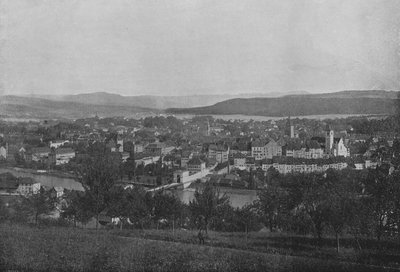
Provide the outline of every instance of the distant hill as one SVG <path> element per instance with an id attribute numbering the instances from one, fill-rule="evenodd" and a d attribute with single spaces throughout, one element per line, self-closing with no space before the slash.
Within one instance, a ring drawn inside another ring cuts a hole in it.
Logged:
<path id="1" fill-rule="evenodd" d="M 277 92 L 263 93 L 236 94 L 232 95 L 228 94 L 214 95 L 172 96 L 154 96 L 150 95 L 136 96 L 125 96 L 104 92 L 96 92 L 94 93 L 90 93 L 74 95 L 58 96 L 38 96 L 36 97 L 57 101 L 65 101 L 88 104 L 95 105 L 108 105 L 129 106 L 149 108 L 157 109 L 176 108 L 174 107 L 180 108 L 206 106 L 229 99 L 239 98 L 262 97 L 276 97 L 285 95 Z M 306 92 L 295 92 L 294 94 L 303 94 Z M 284 93 L 289 94 L 291 93 Z"/>
<path id="2" fill-rule="evenodd" d="M 64 101 L 57 101 L 34 97 L 2 96 L 0 102 L 0 115 L 12 117 L 25 118 L 46 118 L 50 119 L 63 118 L 72 119 L 90 116 L 97 114 L 100 116 L 131 116 L 138 113 L 142 113 L 157 112 L 157 110 L 147 108 L 139 107 L 111 105 L 97 105 Z"/>
<path id="3" fill-rule="evenodd" d="M 179 109 L 175 108 L 167 109 L 166 112 L 176 114 L 219 114 L 226 115 L 237 114 L 267 116 L 286 116 L 290 115 L 294 116 L 315 115 L 340 114 L 392 114 L 396 111 L 397 101 L 397 92 L 377 91 L 346 91 L 336 93 L 299 95 L 292 95 L 275 98 L 261 98 L 239 99 L 233 99 L 217 103 L 211 106 Z"/>

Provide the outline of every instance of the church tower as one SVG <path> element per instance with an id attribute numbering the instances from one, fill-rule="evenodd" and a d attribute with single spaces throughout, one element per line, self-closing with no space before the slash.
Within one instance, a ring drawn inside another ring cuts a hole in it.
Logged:
<path id="1" fill-rule="evenodd" d="M 291 116 L 289 115 L 286 122 L 285 135 L 289 136 L 290 138 L 294 138 L 294 126 L 292 124 L 291 120 Z"/>
<path id="2" fill-rule="evenodd" d="M 325 141 L 325 153 L 330 155 L 333 147 L 334 141 L 334 131 L 329 127 L 327 127 Z"/>

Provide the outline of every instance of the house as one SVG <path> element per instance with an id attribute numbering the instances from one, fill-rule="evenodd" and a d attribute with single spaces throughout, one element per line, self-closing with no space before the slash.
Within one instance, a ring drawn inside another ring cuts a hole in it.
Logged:
<path id="1" fill-rule="evenodd" d="M 129 157 L 130 157 L 130 153 L 128 152 L 122 152 L 121 155 L 122 162 L 126 162 Z"/>
<path id="2" fill-rule="evenodd" d="M 305 144 L 298 143 L 294 143 L 292 142 L 287 144 L 285 148 L 285 153 L 287 157 L 299 158 L 314 159 L 322 158 L 326 155 L 324 155 L 324 150 L 316 140 L 312 140 Z"/>
<path id="3" fill-rule="evenodd" d="M 52 150 L 48 147 L 35 147 L 37 148 L 32 148 L 30 152 L 31 156 L 31 160 L 33 161 L 40 162 L 44 161 L 48 158 L 51 151 Z"/>
<path id="4" fill-rule="evenodd" d="M 119 125 L 115 127 L 114 130 L 116 132 L 119 134 L 126 134 L 128 132 L 128 128 L 125 126 Z"/>
<path id="5" fill-rule="evenodd" d="M 206 169 L 206 165 L 204 161 L 197 157 L 195 157 L 191 159 L 187 162 L 187 170 L 189 171 L 189 175 L 191 175 L 198 172 L 202 172 Z"/>
<path id="6" fill-rule="evenodd" d="M 179 165 L 183 168 L 187 167 L 187 162 L 188 164 L 189 160 L 193 158 L 193 152 L 189 150 L 185 150 L 181 152 L 181 165 Z"/>
<path id="7" fill-rule="evenodd" d="M 160 142 L 155 142 L 150 144 L 145 147 L 145 152 L 153 154 L 159 156 L 164 155 L 166 152 L 166 145 L 164 143 Z"/>
<path id="8" fill-rule="evenodd" d="M 267 170 L 271 168 L 269 167 L 273 167 L 273 160 L 271 159 L 264 159 L 261 164 L 261 167 L 263 171 L 269 171 Z"/>
<path id="9" fill-rule="evenodd" d="M 353 159 L 354 167 L 356 170 L 360 170 L 364 169 L 365 165 L 365 161 L 360 157 L 356 157 L 354 158 Z"/>
<path id="10" fill-rule="evenodd" d="M 34 194 L 38 193 L 41 187 L 41 186 L 40 182 L 35 181 L 33 178 L 27 177 L 20 177 L 22 178 L 18 178 L 17 183 L 18 184 L 17 193 L 27 196 L 26 195 Z"/>
<path id="11" fill-rule="evenodd" d="M 282 156 L 282 146 L 280 146 L 277 142 L 272 139 L 265 145 L 265 158 L 266 158 L 272 159 L 272 157 L 277 156 Z"/>
<path id="12" fill-rule="evenodd" d="M 257 160 L 261 160 L 265 158 L 265 143 L 260 141 L 254 141 L 256 142 L 252 142 L 251 147 L 251 156 L 255 158 Z"/>
<path id="13" fill-rule="evenodd" d="M 14 181 L 8 180 L 0 180 L 0 195 L 7 195 L 16 194 L 17 188 L 18 188 L 18 184 Z"/>
<path id="14" fill-rule="evenodd" d="M 16 194 L 17 189 L 18 187 L 17 178 L 10 173 L 1 173 L 0 176 L 0 195 L 5 195 Z"/>
<path id="15" fill-rule="evenodd" d="M 255 158 L 253 157 L 246 157 L 245 166 L 246 164 L 246 168 L 249 172 L 251 169 L 255 169 Z"/>
<path id="16" fill-rule="evenodd" d="M 177 166 L 178 168 L 180 165 L 179 157 L 175 154 L 169 154 L 165 156 L 162 159 L 163 164 L 173 167 Z"/>
<path id="17" fill-rule="evenodd" d="M 334 146 L 332 152 L 334 156 L 338 156 L 349 157 L 350 155 L 350 149 L 345 146 L 343 138 L 335 138 L 334 141 Z"/>
<path id="18" fill-rule="evenodd" d="M 261 160 L 267 158 L 271 159 L 272 157 L 277 156 L 282 156 L 282 147 L 279 143 L 272 139 L 265 144 L 263 141 L 256 141 L 252 143 L 252 153 L 251 151 L 252 157 L 253 157 L 257 160 Z"/>
<path id="19" fill-rule="evenodd" d="M 53 141 L 50 141 L 50 145 L 49 143 L 50 148 L 54 148 L 56 149 L 64 145 L 65 144 L 69 143 L 69 141 L 67 140 L 57 140 Z"/>
<path id="20" fill-rule="evenodd" d="M 213 144 L 209 146 L 208 153 L 208 158 L 212 160 L 214 160 L 219 163 L 222 163 L 228 161 L 229 157 L 229 147 L 228 147 L 224 145 L 217 145 Z"/>
<path id="21" fill-rule="evenodd" d="M 242 170 L 246 169 L 246 156 L 240 153 L 237 153 L 233 155 L 234 165 L 234 167 Z"/>
<path id="22" fill-rule="evenodd" d="M 119 136 L 118 134 L 117 141 L 117 152 L 118 152 L 122 153 L 123 151 L 124 143 L 123 139 L 119 137 Z"/>
<path id="23" fill-rule="evenodd" d="M 292 173 L 297 172 L 304 173 L 319 172 L 323 172 L 329 169 L 342 170 L 348 166 L 346 159 L 343 157 L 332 157 L 325 159 L 306 159 L 302 158 L 280 157 L 274 157 L 271 161 L 267 160 L 263 162 L 262 167 L 264 171 L 268 170 L 271 166 L 275 168 L 279 173 L 284 174 Z"/>
<path id="24" fill-rule="evenodd" d="M 140 153 L 144 152 L 144 144 L 137 142 L 134 144 L 134 152 L 136 153 Z"/>
<path id="25" fill-rule="evenodd" d="M 68 163 L 71 159 L 75 157 L 75 151 L 71 148 L 59 148 L 55 150 L 55 161 L 56 165 L 59 165 Z"/>
<path id="26" fill-rule="evenodd" d="M 144 153 L 138 153 L 140 154 L 136 154 L 134 158 L 135 160 L 135 164 L 137 165 L 142 164 L 145 166 L 149 164 L 157 162 L 160 158 L 160 156 L 156 156 L 152 154 Z"/>
<path id="27" fill-rule="evenodd" d="M 118 150 L 118 148 L 116 142 L 114 140 L 110 140 L 106 145 L 107 148 L 112 152 L 117 152 Z"/>
<path id="28" fill-rule="evenodd" d="M 52 187 L 50 190 L 51 193 L 53 197 L 60 198 L 64 195 L 64 188 L 62 187 Z"/>
<path id="29" fill-rule="evenodd" d="M 8 145 L 7 143 L 0 146 L 0 162 L 1 160 L 5 160 L 7 159 L 8 151 Z"/>
<path id="30" fill-rule="evenodd" d="M 228 174 L 219 180 L 219 185 L 223 186 L 239 188 L 244 188 L 248 186 L 248 183 L 242 180 L 238 175 L 234 174 Z"/>

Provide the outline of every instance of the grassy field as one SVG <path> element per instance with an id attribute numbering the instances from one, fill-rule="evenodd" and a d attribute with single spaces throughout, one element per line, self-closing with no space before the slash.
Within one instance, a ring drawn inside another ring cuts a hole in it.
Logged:
<path id="1" fill-rule="evenodd" d="M 261 238 L 267 234 L 252 234 L 245 245 L 246 238 L 236 234 L 224 234 L 210 233 L 206 246 L 195 245 L 196 239 L 193 232 L 185 231 L 179 231 L 174 234 L 170 231 L 113 231 L 102 230 L 97 233 L 93 230 L 87 230 L 59 227 L 47 227 L 37 228 L 19 225 L 3 224 L 0 227 L 0 270 L 21 271 L 392 271 L 385 268 L 322 258 L 292 256 L 278 253 L 285 253 L 265 250 L 255 242 L 265 243 Z"/>
<path id="2" fill-rule="evenodd" d="M 336 250 L 336 242 L 334 238 L 324 238 L 321 246 L 315 237 L 296 236 L 283 233 L 269 233 L 257 232 L 249 233 L 247 236 L 243 233 L 232 233 L 214 232 L 210 231 L 206 243 L 209 246 L 236 249 L 273 254 L 325 259 L 348 262 L 353 262 L 372 265 L 400 268 L 400 243 L 397 242 L 383 241 L 379 243 L 373 240 L 361 240 L 358 245 L 353 238 L 340 239 L 341 248 L 338 254 Z M 186 243 L 197 243 L 197 232 L 178 230 L 174 232 L 170 230 L 112 230 L 111 233 L 121 236 Z"/>

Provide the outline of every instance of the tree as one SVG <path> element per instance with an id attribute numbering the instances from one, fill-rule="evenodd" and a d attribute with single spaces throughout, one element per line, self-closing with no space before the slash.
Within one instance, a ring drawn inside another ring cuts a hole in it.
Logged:
<path id="1" fill-rule="evenodd" d="M 62 204 L 62 209 L 61 216 L 66 219 L 72 220 L 76 227 L 76 222 L 80 222 L 84 224 L 88 222 L 95 214 L 93 212 L 94 208 L 88 208 L 94 205 L 89 197 L 84 192 L 76 191 L 65 191 Z"/>
<path id="2" fill-rule="evenodd" d="M 142 188 L 138 186 L 131 188 L 124 189 L 123 187 L 118 186 L 114 186 L 110 191 L 110 200 L 108 204 L 107 211 L 107 215 L 112 217 L 116 217 L 120 219 L 120 226 L 122 230 L 124 220 L 131 223 L 138 223 L 144 229 L 144 222 L 146 218 L 150 218 L 151 214 L 151 199 L 149 199 L 149 195 Z"/>
<path id="3" fill-rule="evenodd" d="M 240 231 L 244 231 L 246 234 L 246 238 L 247 240 L 248 231 L 251 230 L 256 230 L 257 227 L 259 223 L 259 219 L 257 215 L 257 207 L 254 205 L 245 205 L 245 206 L 241 208 L 237 208 L 235 211 L 235 218 L 236 216 L 238 222 L 237 223 L 240 229 Z"/>
<path id="4" fill-rule="evenodd" d="M 258 210 L 264 222 L 269 228 L 271 232 L 275 231 L 280 225 L 283 216 L 286 210 L 284 203 L 287 196 L 287 192 L 277 184 L 270 184 L 268 187 L 258 192 L 258 200 L 257 202 Z"/>
<path id="5" fill-rule="evenodd" d="M 163 219 L 172 220 L 173 222 L 173 228 L 175 224 L 175 221 L 179 216 L 181 214 L 182 204 L 175 196 L 169 194 L 162 191 L 159 191 L 154 194 L 152 198 L 152 209 L 154 218 L 157 222 L 157 229 L 159 220 Z"/>
<path id="6" fill-rule="evenodd" d="M 114 218 L 116 217 L 119 218 L 120 222 L 120 227 L 122 230 L 124 221 L 128 220 L 130 212 L 129 209 L 130 207 L 131 209 L 130 204 L 128 198 L 128 194 L 124 189 L 123 187 L 119 186 L 115 186 L 111 188 L 110 193 L 110 201 L 108 206 L 107 215 L 108 215 Z"/>
<path id="7" fill-rule="evenodd" d="M 0 199 L 0 222 L 2 222 L 6 220 L 9 216 L 9 212 L 7 208 L 2 199 Z"/>
<path id="8" fill-rule="evenodd" d="M 56 202 L 56 196 L 52 195 L 50 191 L 46 191 L 42 186 L 39 191 L 37 193 L 33 194 L 30 195 L 23 199 L 22 203 L 22 207 L 26 210 L 28 214 L 34 217 L 35 222 L 36 226 L 38 223 L 38 219 L 40 215 L 47 214 L 54 210 Z"/>
<path id="9" fill-rule="evenodd" d="M 400 183 L 398 182 L 400 178 L 400 174 L 399 172 L 395 172 L 394 174 L 390 176 L 390 190 L 392 193 L 392 210 L 389 214 L 388 219 L 388 224 L 390 228 L 390 230 L 397 234 L 399 240 L 400 242 L 400 230 L 399 232 L 400 226 Z"/>
<path id="10" fill-rule="evenodd" d="M 125 195 L 126 199 L 125 203 L 127 203 L 126 210 L 127 208 L 127 217 L 131 222 L 135 222 L 135 221 L 139 223 L 141 228 L 144 229 L 144 222 L 146 218 L 150 218 L 151 212 L 151 202 L 150 195 L 145 192 L 143 188 L 136 186 L 136 187 L 125 189 Z"/>
<path id="11" fill-rule="evenodd" d="M 135 173 L 137 176 L 144 175 L 145 171 L 144 167 L 145 169 L 145 167 L 143 163 L 142 163 L 138 165 L 137 166 L 135 170 Z"/>
<path id="12" fill-rule="evenodd" d="M 229 197 L 225 195 L 220 196 L 219 190 L 215 188 L 212 184 L 206 183 L 203 190 L 195 190 L 194 197 L 193 201 L 190 201 L 189 206 L 193 216 L 196 218 L 200 218 L 200 217 L 204 218 L 204 223 L 207 234 L 208 226 L 210 222 L 216 214 L 218 207 L 227 203 L 229 203 Z"/>
<path id="13" fill-rule="evenodd" d="M 393 195 L 391 191 L 391 181 L 394 181 L 389 176 L 389 171 L 388 166 L 383 165 L 375 169 L 371 169 L 368 173 L 368 175 L 365 181 L 365 197 L 363 198 L 364 204 L 369 210 L 370 220 L 373 229 L 378 240 L 380 240 L 387 226 L 387 220 L 389 216 L 393 210 Z"/>
<path id="14" fill-rule="evenodd" d="M 94 146 L 94 145 L 90 147 L 89 158 L 83 162 L 79 170 L 78 176 L 85 190 L 85 201 L 91 203 L 87 208 L 88 212 L 93 213 L 96 217 L 96 229 L 98 229 L 98 222 L 100 213 L 107 208 L 110 201 L 110 191 L 119 177 L 119 172 L 120 158 L 114 156 L 106 150 L 105 145 L 100 145 Z"/>
<path id="15" fill-rule="evenodd" d="M 338 254 L 340 249 L 339 237 L 343 230 L 346 225 L 351 219 L 353 215 L 352 210 L 352 206 L 356 196 L 352 194 L 352 192 L 347 190 L 347 186 L 340 181 L 342 180 L 337 180 L 337 182 L 332 186 L 334 186 L 330 192 L 327 196 L 327 206 L 326 210 L 327 214 L 327 221 L 332 228 L 335 234 L 337 249 Z"/>
<path id="16" fill-rule="evenodd" d="M 135 165 L 134 156 L 133 158 L 132 156 L 128 158 L 124 164 L 124 172 L 128 175 L 128 179 L 131 181 L 135 174 Z"/>
<path id="17" fill-rule="evenodd" d="M 302 204 L 298 207 L 304 210 L 311 220 L 313 225 L 314 232 L 318 238 L 320 245 L 322 241 L 322 235 L 327 216 L 327 201 L 326 197 L 328 194 L 325 181 L 321 175 L 316 174 L 312 174 L 308 176 L 305 176 L 309 178 L 303 183 L 301 188 L 302 198 Z"/>

